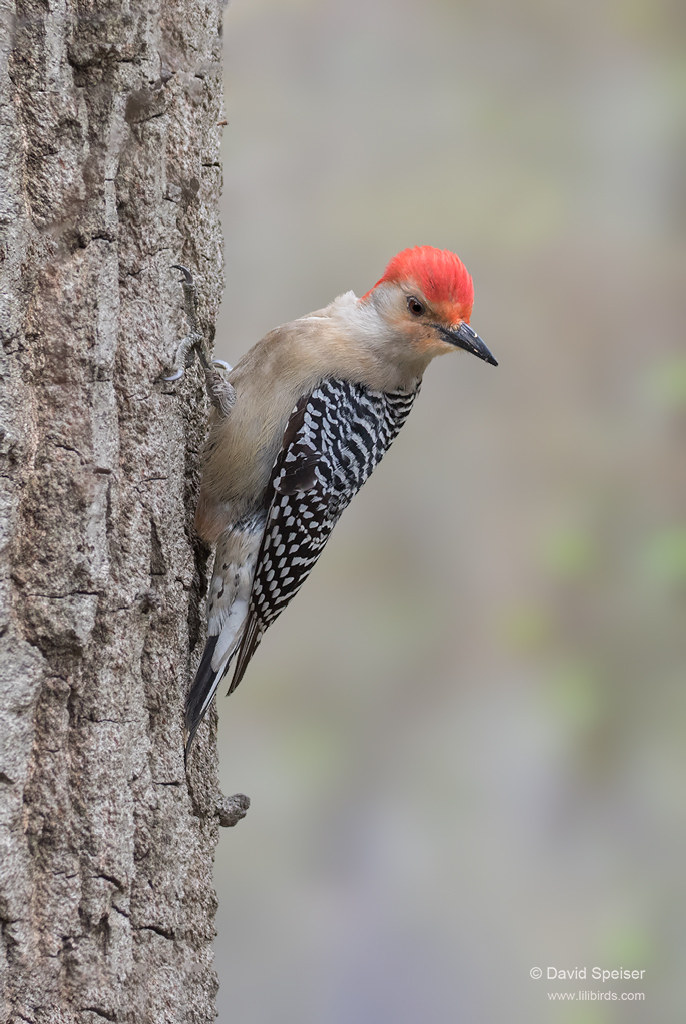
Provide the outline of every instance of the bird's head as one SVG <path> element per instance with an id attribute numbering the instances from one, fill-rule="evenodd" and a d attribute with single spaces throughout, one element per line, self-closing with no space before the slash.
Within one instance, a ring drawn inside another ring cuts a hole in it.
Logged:
<path id="1" fill-rule="evenodd" d="M 419 359 L 427 363 L 436 356 L 461 348 L 494 365 L 496 361 L 484 343 L 469 325 L 473 302 L 473 285 L 471 277 L 462 263 L 454 253 L 429 246 L 418 246 L 401 251 L 390 261 L 383 276 L 360 302 L 371 303 L 395 337 L 411 347 Z"/>

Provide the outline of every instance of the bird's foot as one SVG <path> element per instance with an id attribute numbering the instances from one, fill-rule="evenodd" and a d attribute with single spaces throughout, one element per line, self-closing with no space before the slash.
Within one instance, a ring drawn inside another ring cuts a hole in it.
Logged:
<path id="1" fill-rule="evenodd" d="M 174 371 L 171 375 L 160 378 L 167 382 L 175 381 L 182 378 L 187 367 L 191 365 L 193 359 L 193 355 L 196 350 L 200 352 L 202 361 L 206 362 L 201 347 L 203 340 L 203 334 L 199 327 L 197 315 L 197 293 L 192 274 L 187 268 L 180 265 L 173 265 L 173 269 L 181 270 L 184 296 L 184 307 L 190 330 L 188 334 L 179 341 L 175 354 L 172 367 Z"/>
<path id="2" fill-rule="evenodd" d="M 236 399 L 236 393 L 226 376 L 233 368 L 223 360 L 208 360 L 203 347 L 204 336 L 200 328 L 197 315 L 197 291 L 191 272 L 183 265 L 173 265 L 174 269 L 181 270 L 184 296 L 184 307 L 190 329 L 189 333 L 178 343 L 173 363 L 173 373 L 160 379 L 166 382 L 173 382 L 182 379 L 186 368 L 192 364 L 196 352 L 205 371 L 206 389 L 210 403 L 224 416 L 228 415 Z"/>
<path id="3" fill-rule="evenodd" d="M 220 360 L 214 360 L 209 364 L 204 365 L 206 389 L 210 403 L 219 411 L 220 415 L 224 417 L 228 415 L 236 400 L 236 391 L 228 379 L 228 374 L 233 369 L 227 362 Z"/>

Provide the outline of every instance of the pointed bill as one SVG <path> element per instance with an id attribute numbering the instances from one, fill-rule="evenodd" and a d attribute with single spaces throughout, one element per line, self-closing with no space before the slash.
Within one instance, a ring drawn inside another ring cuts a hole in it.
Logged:
<path id="1" fill-rule="evenodd" d="M 498 363 L 482 340 L 470 326 L 463 321 L 455 330 L 448 330 L 444 328 L 438 328 L 446 341 L 473 354 L 493 365 L 497 367 Z"/>

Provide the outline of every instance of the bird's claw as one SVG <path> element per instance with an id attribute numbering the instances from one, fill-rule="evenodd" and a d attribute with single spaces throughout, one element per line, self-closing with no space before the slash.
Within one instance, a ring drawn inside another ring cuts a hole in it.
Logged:
<path id="1" fill-rule="evenodd" d="M 185 367 L 180 367 L 173 375 L 169 376 L 163 376 L 158 379 L 164 382 L 173 382 L 180 379 L 184 376 L 185 371 Z"/>
<path id="2" fill-rule="evenodd" d="M 205 363 L 204 355 L 200 347 L 203 340 L 203 335 L 199 328 L 197 317 L 197 299 L 195 286 L 192 273 L 186 266 L 175 264 L 171 268 L 178 269 L 182 274 L 182 282 L 184 294 L 184 306 L 190 329 L 189 333 L 178 343 L 173 362 L 174 373 L 158 378 L 165 382 L 173 382 L 181 379 L 184 375 L 186 367 L 191 364 L 193 350 L 201 351 L 201 360 Z"/>
<path id="3" fill-rule="evenodd" d="M 193 279 L 192 274 L 189 269 L 183 266 L 184 265 L 175 264 L 171 266 L 173 269 L 177 269 L 181 271 L 183 275 L 185 283 L 193 287 Z"/>
<path id="4" fill-rule="evenodd" d="M 197 296 L 192 274 L 189 269 L 179 264 L 174 264 L 173 268 L 181 271 L 184 296 L 184 306 L 190 329 L 189 334 L 179 342 L 174 358 L 173 365 L 174 372 L 159 379 L 167 383 L 178 381 L 184 376 L 185 368 L 191 365 L 194 353 L 197 353 L 205 372 L 207 394 L 210 401 L 222 416 L 227 416 L 236 400 L 235 390 L 225 376 L 233 368 L 223 360 L 208 360 L 203 347 L 204 336 L 199 326 L 197 315 Z"/>

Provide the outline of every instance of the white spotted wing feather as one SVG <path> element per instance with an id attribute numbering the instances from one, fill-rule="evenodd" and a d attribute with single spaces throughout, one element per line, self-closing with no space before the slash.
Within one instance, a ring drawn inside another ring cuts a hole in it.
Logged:
<path id="1" fill-rule="evenodd" d="M 247 626 L 241 641 L 236 669 L 230 691 L 238 685 L 265 631 L 284 609 L 301 587 L 319 557 L 340 515 L 380 461 L 407 418 L 420 385 L 411 391 L 375 392 L 346 381 L 332 380 L 325 382 L 298 403 L 289 422 L 281 452 L 275 464 L 268 491 L 269 509 L 252 588 Z"/>

